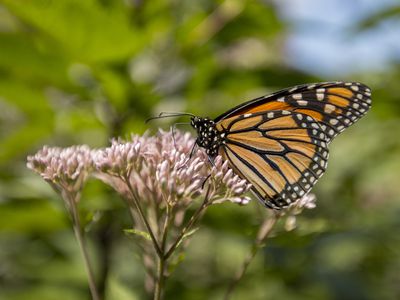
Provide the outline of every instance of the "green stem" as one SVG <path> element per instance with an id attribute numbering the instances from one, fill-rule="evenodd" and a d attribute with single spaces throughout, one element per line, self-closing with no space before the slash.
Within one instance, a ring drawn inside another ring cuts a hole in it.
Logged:
<path id="1" fill-rule="evenodd" d="M 81 225 L 79 216 L 76 205 L 73 198 L 69 203 L 70 207 L 70 211 L 72 218 L 73 224 L 73 228 L 77 242 L 78 242 L 79 248 L 84 261 L 85 268 L 87 273 L 89 286 L 91 294 L 93 300 L 100 300 L 99 292 L 98 291 L 95 282 L 93 271 L 90 263 L 89 256 L 87 252 L 87 248 L 83 237 Z"/>
<path id="2" fill-rule="evenodd" d="M 135 206 L 139 214 L 141 219 L 145 226 L 150 236 L 157 254 L 159 258 L 163 257 L 163 253 L 156 238 L 146 217 L 141 207 L 138 199 L 135 194 L 133 189 L 130 183 L 128 176 L 123 178 L 123 179 L 127 185 L 129 190 Z"/>
<path id="3" fill-rule="evenodd" d="M 164 288 L 165 282 L 165 277 L 164 272 L 166 261 L 165 257 L 160 257 L 158 258 L 157 273 L 156 283 L 155 287 L 154 300 L 161 300 Z"/>
<path id="4" fill-rule="evenodd" d="M 166 278 L 165 274 L 164 274 L 168 259 L 165 255 L 165 251 L 167 240 L 169 228 L 171 221 L 171 207 L 167 204 L 166 210 L 166 214 L 163 227 L 161 238 L 161 248 L 163 255 L 163 256 L 158 258 L 157 271 L 157 275 L 156 279 L 155 286 L 154 300 L 159 300 L 163 298 L 163 295 Z"/>
<path id="5" fill-rule="evenodd" d="M 228 300 L 232 296 L 233 292 L 238 285 L 238 284 L 243 277 L 247 270 L 250 264 L 259 250 L 265 246 L 265 241 L 271 232 L 274 226 L 278 220 L 280 215 L 275 213 L 272 217 L 266 218 L 260 227 L 256 238 L 248 255 L 245 259 L 241 267 L 236 274 L 234 278 L 230 284 L 227 290 L 225 295 L 224 300 Z"/>
<path id="6" fill-rule="evenodd" d="M 173 253 L 182 240 L 186 233 L 188 232 L 201 216 L 205 208 L 207 207 L 209 199 L 210 191 L 210 187 L 209 187 L 203 202 L 198 208 L 194 214 L 191 217 L 188 222 L 182 230 L 177 238 L 165 255 L 165 259 L 168 259 Z"/>

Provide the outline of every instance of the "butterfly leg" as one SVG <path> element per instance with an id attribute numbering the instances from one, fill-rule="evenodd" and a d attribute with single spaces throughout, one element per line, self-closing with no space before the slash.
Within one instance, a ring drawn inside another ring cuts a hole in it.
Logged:
<path id="1" fill-rule="evenodd" d="M 180 166 L 179 165 L 178 170 L 182 169 L 183 167 L 187 165 L 187 164 L 191 159 L 192 158 L 197 146 L 197 144 L 195 143 L 192 148 L 189 155 L 188 159 Z"/>

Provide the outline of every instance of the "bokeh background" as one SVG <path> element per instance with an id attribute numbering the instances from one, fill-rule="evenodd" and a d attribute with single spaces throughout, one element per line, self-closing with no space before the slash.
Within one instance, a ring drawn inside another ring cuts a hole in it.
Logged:
<path id="1" fill-rule="evenodd" d="M 95 147 L 105 146 L 111 137 L 124 136 L 160 126 L 167 129 L 171 120 L 147 125 L 143 120 L 161 111 L 187 111 L 203 116 L 215 117 L 229 108 L 251 98 L 293 85 L 311 82 L 335 80 L 359 81 L 371 86 L 373 107 L 367 116 L 332 142 L 329 170 L 316 186 L 317 208 L 306 212 L 298 218 L 298 227 L 290 233 L 279 227 L 265 249 L 256 258 L 237 290 L 234 299 L 400 299 L 400 3 L 396 0 L 279 0 L 273 1 L 219 0 L 0 0 L 0 299 L 15 300 L 40 299 L 76 300 L 89 299 L 83 264 L 62 202 L 46 183 L 25 167 L 26 156 L 46 144 L 64 146 L 83 143 Z M 260 221 L 259 204 L 255 202 L 245 208 L 229 204 L 212 207 L 207 213 L 201 227 L 189 247 L 184 261 L 169 280 L 166 299 L 221 299 L 233 272 L 237 269 L 249 248 Z M 89 181 L 80 205 L 96 266 L 96 273 L 109 299 L 146 299 L 143 283 L 144 272 L 134 243 L 122 231 L 130 225 L 128 213 L 119 198 L 99 181 Z"/>

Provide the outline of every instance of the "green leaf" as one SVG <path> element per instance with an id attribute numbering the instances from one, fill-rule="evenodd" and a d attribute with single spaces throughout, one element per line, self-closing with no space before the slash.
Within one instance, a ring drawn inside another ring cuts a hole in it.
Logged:
<path id="1" fill-rule="evenodd" d="M 151 236 L 146 232 L 140 230 L 134 229 L 124 229 L 124 233 L 128 235 L 129 235 L 133 234 L 141 237 L 147 239 L 145 240 L 151 241 Z"/>
<path id="2" fill-rule="evenodd" d="M 180 248 L 179 247 L 182 243 L 185 240 L 192 236 L 199 228 L 197 227 L 198 228 L 194 228 L 186 233 L 187 234 L 184 234 L 182 238 L 177 245 L 176 248 Z"/>

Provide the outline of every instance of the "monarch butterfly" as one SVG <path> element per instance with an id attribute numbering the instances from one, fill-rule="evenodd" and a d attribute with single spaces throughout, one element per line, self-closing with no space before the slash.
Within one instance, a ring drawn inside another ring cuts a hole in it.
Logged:
<path id="1" fill-rule="evenodd" d="M 211 159 L 219 154 L 228 161 L 237 174 L 251 183 L 253 192 L 268 208 L 279 209 L 289 205 L 309 192 L 326 170 L 329 152 L 328 145 L 336 135 L 365 115 L 371 105 L 371 90 L 365 85 L 355 82 L 325 82 L 321 83 L 299 85 L 248 101 L 235 107 L 214 119 L 197 117 L 191 114 L 191 124 L 197 132 L 196 144 L 204 148 Z"/>

